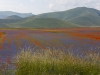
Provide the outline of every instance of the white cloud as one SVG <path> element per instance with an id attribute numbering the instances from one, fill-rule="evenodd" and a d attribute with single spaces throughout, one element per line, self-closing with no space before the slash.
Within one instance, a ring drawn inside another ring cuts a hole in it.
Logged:
<path id="1" fill-rule="evenodd" d="M 49 7 L 51 10 L 53 8 L 54 4 L 50 4 Z"/>
<path id="2" fill-rule="evenodd" d="M 21 12 L 31 12 L 37 14 L 49 12 L 56 11 L 62 11 L 77 7 L 81 7 L 85 6 L 98 9 L 100 10 L 100 0 L 0 0 L 0 12 L 2 10 L 6 11 L 4 10 L 9 10 Z"/>
<path id="3" fill-rule="evenodd" d="M 81 7 L 85 6 L 93 8 L 95 8 L 99 9 L 100 7 L 100 0 L 50 0 L 49 3 L 50 1 L 49 7 L 50 9 L 58 11 L 56 10 L 65 10 L 77 7 Z"/>
<path id="4" fill-rule="evenodd" d="M 100 3 L 96 3 L 99 5 L 100 5 Z"/>
<path id="5" fill-rule="evenodd" d="M 25 5 L 23 4 L 18 5 L 21 7 Z"/>
<path id="6" fill-rule="evenodd" d="M 32 2 L 35 0 L 30 0 Z"/>

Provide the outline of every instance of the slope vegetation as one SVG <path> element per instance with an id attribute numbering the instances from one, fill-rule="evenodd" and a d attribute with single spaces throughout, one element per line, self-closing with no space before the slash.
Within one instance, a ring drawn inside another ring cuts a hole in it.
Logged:
<path id="1" fill-rule="evenodd" d="M 38 15 L 35 17 L 44 18 L 58 18 L 64 20 L 66 20 L 70 22 L 84 26 L 100 26 L 100 11 L 92 8 L 83 7 L 80 7 L 72 9 L 65 11 L 59 12 L 55 12 L 43 14 Z"/>
<path id="2" fill-rule="evenodd" d="M 11 15 L 13 16 L 9 16 L 4 19 L 22 19 L 22 17 L 15 15 Z"/>
<path id="3" fill-rule="evenodd" d="M 21 17 L 24 18 L 31 16 L 33 16 L 33 14 L 31 13 L 20 13 L 9 11 L 0 11 L 0 19 L 3 19 L 9 16 L 16 15 Z"/>
<path id="4" fill-rule="evenodd" d="M 71 27 L 79 27 L 79 25 L 68 22 L 58 19 L 54 18 L 29 18 L 25 19 L 22 23 L 22 21 L 10 24 L 10 26 L 15 27 L 17 26 L 23 28 L 58 28 Z"/>

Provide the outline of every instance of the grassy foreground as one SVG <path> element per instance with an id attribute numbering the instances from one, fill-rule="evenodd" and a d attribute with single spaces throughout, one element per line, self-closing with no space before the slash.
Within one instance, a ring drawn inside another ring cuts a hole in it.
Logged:
<path id="1" fill-rule="evenodd" d="M 16 74 L 17 75 L 100 75 L 100 65 L 99 54 L 95 54 L 93 55 L 91 54 L 86 57 L 82 58 L 81 58 L 77 56 L 75 56 L 69 52 L 66 55 L 66 53 L 62 51 L 52 50 L 39 50 L 35 52 L 33 52 L 30 50 L 24 51 L 23 49 L 23 51 L 17 54 L 15 61 L 17 67 Z"/>

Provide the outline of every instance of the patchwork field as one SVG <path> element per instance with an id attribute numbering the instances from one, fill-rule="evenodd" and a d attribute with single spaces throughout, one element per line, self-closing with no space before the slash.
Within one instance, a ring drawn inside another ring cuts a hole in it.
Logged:
<path id="1" fill-rule="evenodd" d="M 19 50 L 20 52 L 22 48 L 27 49 L 27 48 L 31 48 L 36 50 L 37 49 L 47 49 L 47 48 L 60 50 L 64 50 L 68 51 L 69 50 L 76 54 L 83 54 L 94 53 L 98 53 L 100 50 L 100 28 L 67 28 L 63 29 L 61 28 L 59 29 L 0 29 L 0 62 L 4 62 L 5 61 L 10 62 L 10 60 Z"/>

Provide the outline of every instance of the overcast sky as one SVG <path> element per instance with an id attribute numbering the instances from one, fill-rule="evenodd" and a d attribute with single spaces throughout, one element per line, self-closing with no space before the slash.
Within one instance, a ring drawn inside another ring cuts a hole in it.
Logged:
<path id="1" fill-rule="evenodd" d="M 39 14 L 48 12 L 61 11 L 67 10 L 73 8 L 77 7 L 81 7 L 85 6 L 86 7 L 95 8 L 99 10 L 100 10 L 100 0 L 0 0 L 0 11 L 13 11 L 23 13 L 28 13 Z"/>

